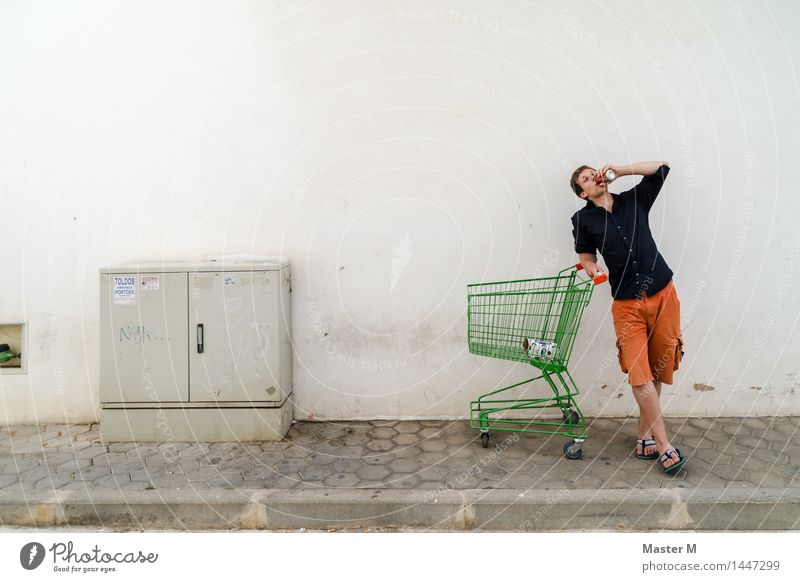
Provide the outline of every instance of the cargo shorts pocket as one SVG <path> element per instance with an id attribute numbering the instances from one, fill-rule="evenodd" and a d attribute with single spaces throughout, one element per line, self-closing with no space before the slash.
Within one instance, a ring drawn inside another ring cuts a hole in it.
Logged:
<path id="1" fill-rule="evenodd" d="M 628 369 L 625 365 L 622 354 L 622 350 L 621 345 L 618 338 L 616 341 L 617 352 L 618 354 L 618 359 L 621 371 L 624 373 L 628 373 Z"/>
<path id="2" fill-rule="evenodd" d="M 682 336 L 678 336 L 676 339 L 676 344 L 674 358 L 674 365 L 673 370 L 678 370 L 684 354 L 684 344 Z"/>

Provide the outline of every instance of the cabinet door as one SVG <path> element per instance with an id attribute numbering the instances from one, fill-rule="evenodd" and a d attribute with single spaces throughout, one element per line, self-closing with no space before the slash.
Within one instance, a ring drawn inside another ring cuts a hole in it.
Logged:
<path id="1" fill-rule="evenodd" d="M 101 344 L 100 395 L 102 402 L 123 403 L 184 402 L 188 400 L 188 281 L 186 273 L 153 273 L 149 274 L 101 274 L 101 289 L 100 340 Z"/>
<path id="2" fill-rule="evenodd" d="M 227 273 L 215 272 L 189 274 L 190 301 L 190 402 L 281 402 L 285 396 L 280 384 L 280 351 L 278 331 L 279 275 L 277 271 Z"/>

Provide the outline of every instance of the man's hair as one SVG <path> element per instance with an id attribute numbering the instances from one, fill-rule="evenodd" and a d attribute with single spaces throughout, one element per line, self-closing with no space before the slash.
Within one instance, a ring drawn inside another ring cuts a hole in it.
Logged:
<path id="1" fill-rule="evenodd" d="M 570 181 L 570 186 L 573 191 L 576 195 L 580 197 L 580 193 L 584 191 L 578 183 L 578 178 L 581 173 L 586 169 L 594 169 L 590 166 L 586 165 L 580 165 L 572 174 Z"/>

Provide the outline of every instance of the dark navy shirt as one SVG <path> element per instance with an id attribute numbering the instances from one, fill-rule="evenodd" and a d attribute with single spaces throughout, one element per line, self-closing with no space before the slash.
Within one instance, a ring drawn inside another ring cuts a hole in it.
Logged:
<path id="1" fill-rule="evenodd" d="M 644 177 L 633 189 L 617 194 L 611 194 L 614 201 L 611 213 L 587 199 L 586 206 L 571 216 L 576 253 L 595 253 L 599 248 L 607 267 L 612 296 L 616 299 L 640 298 L 642 292 L 652 295 L 664 288 L 672 279 L 673 273 L 658 250 L 649 226 L 649 212 L 669 172 L 669 167 L 662 164 L 654 174 Z"/>

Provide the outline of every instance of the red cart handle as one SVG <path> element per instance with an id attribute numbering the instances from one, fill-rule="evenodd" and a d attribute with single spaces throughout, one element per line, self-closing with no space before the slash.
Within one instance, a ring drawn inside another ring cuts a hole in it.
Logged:
<path id="1" fill-rule="evenodd" d="M 606 282 L 608 278 L 607 274 L 601 272 L 594 276 L 593 282 L 596 285 Z M 575 265 L 576 270 L 581 271 L 584 267 L 580 262 Z"/>

